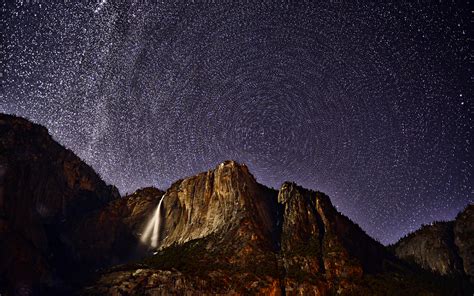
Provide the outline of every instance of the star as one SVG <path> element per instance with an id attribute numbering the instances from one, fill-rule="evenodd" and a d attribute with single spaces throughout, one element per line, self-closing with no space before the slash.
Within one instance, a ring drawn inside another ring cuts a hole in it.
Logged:
<path id="1" fill-rule="evenodd" d="M 383 243 L 391 243 L 422 224 L 451 219 L 472 200 L 472 125 L 470 74 L 467 63 L 469 46 L 465 31 L 470 23 L 468 6 L 460 3 L 412 4 L 326 3 L 215 3 L 132 1 L 127 4 L 102 1 L 85 4 L 78 2 L 57 3 L 9 1 L 3 8 L 2 90 L 0 112 L 16 114 L 46 126 L 54 138 L 88 163 L 109 183 L 116 185 L 123 194 L 147 185 L 166 189 L 175 180 L 207 170 L 230 158 L 246 164 L 260 183 L 277 189 L 286 180 L 327 193 L 338 209 Z"/>

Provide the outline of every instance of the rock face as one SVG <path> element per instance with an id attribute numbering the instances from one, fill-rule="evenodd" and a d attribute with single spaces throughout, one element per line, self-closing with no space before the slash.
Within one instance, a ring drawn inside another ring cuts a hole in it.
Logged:
<path id="1" fill-rule="evenodd" d="M 439 222 L 432 225 L 424 226 L 414 233 L 401 240 L 396 244 L 395 253 L 398 257 L 415 262 L 425 269 L 437 272 L 444 275 L 462 272 L 462 263 L 454 243 L 453 222 Z"/>
<path id="2" fill-rule="evenodd" d="M 310 191 L 300 187 L 293 183 L 284 183 L 279 192 L 278 199 L 283 211 L 282 216 L 281 252 L 283 260 L 285 272 L 288 278 L 301 277 L 308 278 L 315 274 L 323 275 L 322 284 L 327 287 L 335 289 L 334 282 L 339 282 L 341 286 L 350 287 L 353 280 L 362 278 L 363 274 L 380 272 L 384 270 L 384 263 L 396 261 L 387 252 L 384 247 L 365 234 L 362 229 L 352 222 L 346 217 L 337 212 L 326 195 L 319 192 Z M 286 291 L 302 290 L 300 288 L 292 286 L 296 281 L 287 279 Z"/>
<path id="3" fill-rule="evenodd" d="M 166 192 L 161 209 L 160 243 L 156 254 L 133 264 L 118 266 L 105 272 L 83 290 L 86 295 L 103 295 L 132 294 L 148 295 L 179 294 L 195 295 L 212 294 L 326 295 L 338 294 L 347 295 L 385 295 L 395 290 L 402 294 L 444 295 L 439 287 L 434 287 L 420 279 L 384 247 L 364 233 L 362 229 L 336 210 L 326 195 L 302 188 L 293 183 L 284 183 L 278 192 L 257 183 L 246 167 L 233 161 L 228 161 L 219 165 L 213 170 L 175 182 Z"/>
<path id="4" fill-rule="evenodd" d="M 216 169 L 176 182 L 166 192 L 166 196 L 163 202 L 164 219 L 160 248 L 182 243 L 216 234 L 227 236 L 232 232 L 232 238 L 241 240 L 244 244 L 248 244 L 253 241 L 259 243 L 264 251 L 276 249 L 275 238 L 277 230 L 275 224 L 277 205 L 276 192 L 257 183 L 254 177 L 249 173 L 248 168 L 233 161 L 229 161 L 219 165 Z"/>
<path id="5" fill-rule="evenodd" d="M 80 250 L 80 261 L 88 266 L 103 267 L 121 263 L 125 260 L 129 260 L 144 254 L 145 249 L 140 247 L 139 238 L 147 218 L 151 215 L 164 191 L 151 187 L 138 190 L 134 193 L 119 199 L 115 199 L 103 207 L 79 220 L 71 235 L 74 242 L 74 248 Z"/>
<path id="6" fill-rule="evenodd" d="M 463 265 L 463 270 L 465 274 L 469 277 L 470 281 L 474 284 L 474 206 L 472 203 L 463 211 L 456 217 L 454 224 L 454 242 L 456 246 L 462 261 Z"/>
<path id="7" fill-rule="evenodd" d="M 150 187 L 121 198 L 114 187 L 106 185 L 96 173 L 72 153 L 52 140 L 45 128 L 13 116 L 0 115 L 0 293 L 5 295 L 58 294 L 113 295 L 191 295 L 222 294 L 245 295 L 252 294 L 279 295 L 459 295 L 472 292 L 470 287 L 452 288 L 446 278 L 437 278 L 405 263 L 367 235 L 362 229 L 336 210 L 326 195 L 300 187 L 293 183 L 284 183 L 278 191 L 259 184 L 245 166 L 233 161 L 227 161 L 206 172 L 177 181 L 166 192 Z M 448 271 L 452 269 L 472 277 L 473 230 L 472 207 L 468 207 L 452 224 L 442 225 L 434 237 L 441 236 L 437 260 L 447 263 L 437 264 L 432 259 L 421 265 Z M 155 212 L 161 199 L 158 248 L 141 244 L 140 239 L 148 221 Z M 416 256 L 421 251 L 414 247 L 405 247 Z M 456 255 L 444 250 L 454 246 L 458 249 Z"/>
<path id="8" fill-rule="evenodd" d="M 19 293 L 28 293 L 40 286 L 54 286 L 64 274 L 69 272 L 71 264 L 76 264 L 78 258 L 82 257 L 82 250 L 76 247 L 71 234 L 76 222 L 88 213 L 119 197 L 116 188 L 105 184 L 93 170 L 70 151 L 64 148 L 53 140 L 45 128 L 14 116 L 0 115 L 0 286 L 7 286 L 10 290 Z"/>
<path id="9" fill-rule="evenodd" d="M 469 205 L 466 209 L 459 214 L 454 221 L 446 222 L 437 222 L 431 225 L 424 226 L 420 229 L 397 242 L 393 247 L 395 254 L 399 257 L 416 263 L 425 269 L 444 275 L 451 275 L 456 276 L 463 275 L 470 278 L 471 283 L 474 283 L 474 205 Z"/>

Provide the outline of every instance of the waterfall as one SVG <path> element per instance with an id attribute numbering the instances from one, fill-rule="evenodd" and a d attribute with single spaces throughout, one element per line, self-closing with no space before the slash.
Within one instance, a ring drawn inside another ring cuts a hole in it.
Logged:
<path id="1" fill-rule="evenodd" d="M 150 243 L 150 244 L 152 248 L 156 248 L 158 246 L 159 238 L 159 232 L 161 221 L 161 215 L 160 211 L 162 202 L 165 197 L 165 193 L 161 198 L 156 209 L 154 214 L 149 221 L 146 226 L 145 230 L 141 236 L 141 241 L 146 244 Z"/>

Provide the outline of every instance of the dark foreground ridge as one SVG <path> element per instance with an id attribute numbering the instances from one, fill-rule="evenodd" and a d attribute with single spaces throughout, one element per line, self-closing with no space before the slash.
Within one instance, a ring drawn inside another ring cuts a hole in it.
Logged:
<path id="1" fill-rule="evenodd" d="M 429 235 L 419 240 L 417 232 L 388 249 L 370 237 L 357 225 L 337 211 L 326 194 L 305 189 L 293 183 L 285 182 L 278 191 L 259 184 L 245 166 L 234 161 L 227 161 L 208 171 L 177 181 L 164 192 L 154 188 L 145 188 L 121 198 L 114 186 L 106 185 L 94 171 L 70 151 L 53 141 L 45 128 L 14 116 L 0 115 L 0 294 L 5 295 L 45 295 L 60 294 L 103 295 L 159 295 L 163 294 L 188 295 L 219 294 L 322 295 L 467 295 L 473 291 L 473 211 L 471 205 L 452 222 L 435 226 Z M 158 247 L 152 250 L 140 243 L 140 236 L 163 194 Z M 440 246 L 434 252 L 432 245 Z"/>

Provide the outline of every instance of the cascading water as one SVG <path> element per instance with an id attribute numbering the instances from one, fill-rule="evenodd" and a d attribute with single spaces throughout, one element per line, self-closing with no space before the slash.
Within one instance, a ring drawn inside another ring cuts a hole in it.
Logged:
<path id="1" fill-rule="evenodd" d="M 147 244 L 149 243 L 152 248 L 156 248 L 158 246 L 159 238 L 159 231 L 161 223 L 161 212 L 160 214 L 161 205 L 164 199 L 166 194 L 164 194 L 160 200 L 154 214 L 149 221 L 141 237 L 141 239 L 142 243 Z"/>

